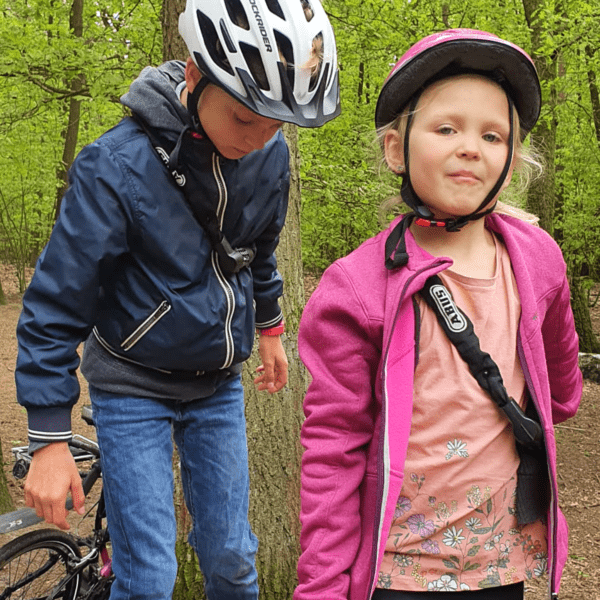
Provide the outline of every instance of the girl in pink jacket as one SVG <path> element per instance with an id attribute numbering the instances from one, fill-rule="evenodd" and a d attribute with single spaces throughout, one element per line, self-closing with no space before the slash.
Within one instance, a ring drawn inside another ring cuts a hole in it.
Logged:
<path id="1" fill-rule="evenodd" d="M 523 600 L 525 580 L 548 574 L 548 598 L 557 598 L 561 573 L 567 556 L 567 525 L 558 505 L 554 424 L 573 416 L 581 399 L 582 379 L 564 260 L 557 245 L 544 231 L 528 222 L 525 214 L 498 204 L 498 197 L 518 168 L 521 175 L 533 160 L 521 144 L 539 116 L 541 95 L 536 71 L 530 57 L 518 47 L 487 32 L 462 29 L 427 36 L 406 52 L 385 82 L 375 112 L 387 166 L 402 177 L 401 198 L 412 211 L 328 269 L 304 311 L 300 329 L 300 354 L 313 379 L 306 397 L 303 432 L 301 547 L 295 600 L 425 600 L 440 592 L 452 592 L 452 600 Z M 482 351 L 496 363 L 468 365 L 442 326 L 461 333 L 470 321 Z M 423 295 L 431 276 L 439 276 L 440 311 L 435 311 Z M 508 402 L 502 410 L 486 390 L 493 371 Z"/>

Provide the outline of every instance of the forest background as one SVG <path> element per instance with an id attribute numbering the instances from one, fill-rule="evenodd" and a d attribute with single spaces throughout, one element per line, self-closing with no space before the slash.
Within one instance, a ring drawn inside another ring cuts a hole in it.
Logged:
<path id="1" fill-rule="evenodd" d="M 541 217 L 541 224 L 559 243 L 567 260 L 583 351 L 600 351 L 600 347 L 591 332 L 585 301 L 591 288 L 600 278 L 600 251 L 598 217 L 600 198 L 600 103 L 597 77 L 600 70 L 600 7 L 596 1 L 564 0 L 324 0 L 336 33 L 341 73 L 342 116 L 320 130 L 299 130 L 302 254 L 304 269 L 316 274 L 382 228 L 381 202 L 397 193 L 398 183 L 382 167 L 373 131 L 374 107 L 379 89 L 394 62 L 416 40 L 429 33 L 453 27 L 470 27 L 488 30 L 521 45 L 534 58 L 542 81 L 543 103 L 541 119 L 532 137 L 546 159 L 546 173 L 519 202 Z M 15 266 L 23 290 L 26 285 L 26 268 L 32 266 L 49 236 L 67 180 L 67 170 L 78 150 L 116 123 L 125 113 L 118 100 L 144 66 L 160 64 L 171 50 L 168 37 L 176 37 L 176 19 L 166 19 L 165 7 L 178 2 L 171 0 L 2 0 L 0 27 L 1 104 L 0 109 L 0 260 Z"/>
<path id="2" fill-rule="evenodd" d="M 385 198 L 396 194 L 398 185 L 381 165 L 373 132 L 374 103 L 382 83 L 397 58 L 421 36 L 450 27 L 474 27 L 494 32 L 524 47 L 535 60 L 543 85 L 543 113 L 532 137 L 546 159 L 546 176 L 535 184 L 525 198 L 516 198 L 541 217 L 541 225 L 557 239 L 567 260 L 575 301 L 586 294 L 600 278 L 600 229 L 597 224 L 600 199 L 600 105 L 597 78 L 600 68 L 600 6 L 584 0 L 478 0 L 443 2 L 436 0 L 325 0 L 336 33 L 341 73 L 342 116 L 320 130 L 299 130 L 302 247 L 304 270 L 318 273 L 382 227 L 380 205 Z M 144 66 L 160 64 L 165 56 L 163 3 L 159 0 L 3 0 L 0 28 L 0 69 L 3 102 L 0 108 L 0 260 L 16 267 L 23 290 L 26 284 L 25 270 L 35 262 L 51 231 L 66 184 L 68 168 L 78 150 L 117 122 L 126 113 L 117 100 Z M 576 309 L 583 350 L 599 350 L 598 342 L 590 334 L 584 306 Z"/>
<path id="3" fill-rule="evenodd" d="M 300 194 L 291 211 L 279 258 L 285 273 L 290 356 L 295 357 L 295 331 L 302 304 L 302 270 L 317 277 L 328 265 L 380 230 L 392 216 L 381 213 L 381 203 L 398 192 L 399 182 L 383 168 L 373 129 L 375 102 L 382 83 L 396 60 L 418 39 L 430 33 L 453 27 L 471 27 L 490 31 L 521 45 L 534 59 L 541 79 L 543 94 L 542 116 L 531 137 L 546 161 L 546 175 L 533 184 L 526 196 L 511 199 L 540 216 L 540 224 L 559 242 L 567 262 L 574 311 L 583 352 L 599 352 L 600 346 L 591 326 L 589 309 L 597 299 L 593 292 L 600 281 L 600 100 L 598 88 L 600 69 L 600 4 L 592 0 L 323 0 L 336 33 L 342 95 L 342 116 L 318 130 L 286 130 L 292 148 L 294 190 Z M 16 272 L 21 293 L 25 290 L 30 270 L 50 235 L 66 185 L 68 168 L 79 150 L 118 122 L 126 114 L 118 100 L 145 65 L 158 65 L 166 58 L 186 58 L 176 34 L 176 16 L 182 5 L 182 0 L 0 0 L 0 260 Z M 296 497 L 299 444 L 279 449 L 281 468 L 291 482 L 280 491 L 280 513 L 274 522 L 285 522 L 292 544 L 288 563 L 294 564 L 297 551 Z M 299 372 L 279 415 L 257 414 L 258 428 L 249 416 L 250 437 L 260 438 L 284 421 L 289 438 L 297 441 L 301 399 L 306 383 L 305 374 Z M 271 597 L 282 599 L 290 586 L 288 574 L 278 573 Z M 264 468 L 264 479 L 281 475 L 272 465 Z M 281 549 L 273 548 L 278 570 L 283 562 Z M 197 574 L 191 566 L 190 586 L 196 586 Z M 263 425 L 271 417 L 271 427 Z"/>

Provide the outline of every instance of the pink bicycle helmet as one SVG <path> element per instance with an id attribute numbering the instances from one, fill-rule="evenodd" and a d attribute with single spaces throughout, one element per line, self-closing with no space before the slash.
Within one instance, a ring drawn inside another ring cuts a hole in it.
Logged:
<path id="1" fill-rule="evenodd" d="M 404 157 L 405 161 L 401 194 L 404 201 L 416 215 L 416 224 L 431 227 L 443 227 L 448 231 L 458 231 L 469 222 L 483 217 L 491 212 L 494 207 L 485 209 L 501 189 L 512 164 L 512 151 L 508 156 L 502 172 L 498 180 L 477 209 L 472 214 L 436 221 L 433 214 L 417 195 L 410 180 L 409 157 L 409 138 L 413 111 L 422 92 L 434 82 L 447 77 L 467 73 L 473 73 L 488 77 L 503 88 L 508 98 L 510 130 L 509 147 L 513 147 L 514 129 L 511 107 L 515 106 L 519 116 L 521 130 L 519 134 L 523 138 L 530 132 L 539 118 L 541 103 L 541 88 L 533 61 L 521 48 L 488 32 L 468 29 L 453 29 L 427 36 L 409 49 L 397 63 L 385 81 L 376 106 L 375 119 L 377 128 L 387 125 L 395 120 L 405 107 L 409 108 L 404 141 Z"/>
<path id="2" fill-rule="evenodd" d="M 264 117 L 294 123 L 303 127 L 318 127 L 336 117 L 340 111 L 339 88 L 336 47 L 333 29 L 319 0 L 187 0 L 186 9 L 179 17 L 179 30 L 195 63 L 203 77 L 195 92 L 192 104 L 194 110 L 201 91 L 208 82 L 220 87 L 252 111 Z M 321 63 L 316 73 L 305 66 L 310 60 L 315 43 L 321 52 Z"/>
<path id="3" fill-rule="evenodd" d="M 541 100 L 541 89 L 534 63 L 527 53 L 517 46 L 488 32 L 469 29 L 452 29 L 427 36 L 412 46 L 399 60 L 385 81 L 378 99 L 375 116 L 377 128 L 392 122 L 415 94 L 446 74 L 450 75 L 465 72 L 476 72 L 500 81 L 512 99 L 519 114 L 522 131 L 526 134 L 533 128 L 540 114 Z"/>

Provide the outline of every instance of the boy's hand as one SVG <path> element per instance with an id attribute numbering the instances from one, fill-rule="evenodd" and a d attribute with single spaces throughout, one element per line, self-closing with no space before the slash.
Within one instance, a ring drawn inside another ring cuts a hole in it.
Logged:
<path id="1" fill-rule="evenodd" d="M 265 390 L 272 394 L 277 392 L 283 388 L 287 383 L 288 363 L 286 354 L 282 344 L 280 336 L 271 336 L 259 335 L 259 353 L 262 360 L 262 364 L 255 371 L 261 374 L 253 380 L 259 391 Z"/>
<path id="2" fill-rule="evenodd" d="M 70 527 L 66 520 L 67 511 L 65 507 L 68 492 L 71 491 L 74 509 L 80 514 L 84 514 L 84 495 L 80 476 L 75 462 L 66 442 L 56 442 L 36 451 L 33 456 L 25 485 L 25 499 L 26 505 L 35 509 L 37 515 L 49 523 L 67 531 Z"/>

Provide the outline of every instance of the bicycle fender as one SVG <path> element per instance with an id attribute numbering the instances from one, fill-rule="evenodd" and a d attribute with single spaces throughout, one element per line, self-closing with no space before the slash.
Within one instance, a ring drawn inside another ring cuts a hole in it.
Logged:
<path id="1" fill-rule="evenodd" d="M 43 521 L 43 518 L 38 517 L 34 509 L 32 508 L 26 507 L 0 516 L 0 534 L 7 533 L 25 528 Z"/>

